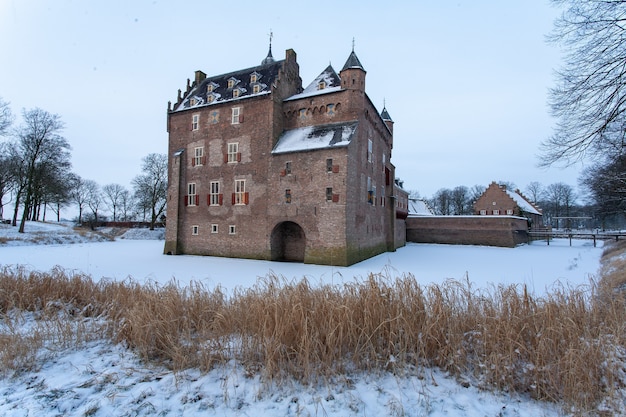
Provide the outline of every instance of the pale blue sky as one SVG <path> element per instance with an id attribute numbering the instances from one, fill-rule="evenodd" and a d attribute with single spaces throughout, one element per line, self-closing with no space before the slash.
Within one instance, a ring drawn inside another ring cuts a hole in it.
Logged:
<path id="1" fill-rule="evenodd" d="M 0 95 L 19 114 L 22 108 L 39 107 L 61 116 L 66 125 L 64 135 L 72 146 L 74 172 L 101 185 L 114 182 L 127 186 L 140 169 L 141 158 L 151 152 L 167 153 L 166 108 L 197 69 L 213 75 L 258 65 L 267 53 L 269 31 L 273 31 L 273 54 L 276 59 L 284 59 L 285 49 L 295 49 L 305 87 L 330 63 L 339 71 L 350 53 L 354 37 L 356 53 L 367 72 L 366 91 L 380 112 L 384 102 L 395 123 L 393 163 L 406 188 L 429 198 L 442 187 L 487 185 L 494 180 L 510 181 L 523 190 L 531 180 L 547 184 L 561 181 L 576 187 L 578 168 L 541 170 L 536 167 L 539 142 L 550 135 L 555 124 L 547 108 L 547 93 L 561 60 L 558 48 L 544 41 L 558 12 L 547 0 L 401 1 L 347 1 L 343 2 L 245 1 L 236 2 L 128 0 L 0 0 Z"/>

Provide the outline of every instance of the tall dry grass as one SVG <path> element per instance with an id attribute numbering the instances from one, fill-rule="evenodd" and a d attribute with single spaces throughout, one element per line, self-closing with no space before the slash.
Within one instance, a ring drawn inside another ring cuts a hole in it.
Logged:
<path id="1" fill-rule="evenodd" d="M 269 275 L 250 288 L 239 289 L 228 295 L 218 288 L 210 290 L 196 283 L 184 287 L 173 281 L 166 285 L 98 281 L 83 275 L 69 275 L 58 269 L 43 274 L 5 268 L 0 273 L 0 364 L 11 369 L 33 366 L 38 348 L 55 342 L 66 346 L 102 336 L 126 344 L 145 359 L 160 362 L 178 371 L 192 366 L 205 370 L 234 359 L 243 364 L 252 373 L 260 372 L 268 379 L 296 378 L 304 382 L 315 382 L 357 371 L 407 373 L 433 366 L 446 370 L 466 384 L 528 394 L 538 399 L 560 402 L 584 410 L 591 410 L 601 401 L 610 400 L 624 382 L 626 308 L 623 295 L 593 282 L 582 288 L 557 287 L 545 296 L 535 297 L 523 286 L 498 286 L 487 289 L 473 289 L 469 282 L 449 281 L 440 285 L 421 286 L 411 274 L 396 278 L 384 275 L 370 275 L 367 279 L 343 285 L 312 286 L 307 280 L 291 281 Z M 19 316 L 34 313 L 40 326 L 29 334 L 19 333 Z M 99 323 L 95 326 L 81 326 L 87 317 Z"/>

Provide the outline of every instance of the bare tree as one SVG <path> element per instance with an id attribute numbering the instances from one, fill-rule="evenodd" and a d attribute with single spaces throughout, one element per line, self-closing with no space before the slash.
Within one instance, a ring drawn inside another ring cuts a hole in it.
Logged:
<path id="1" fill-rule="evenodd" d="M 626 0 L 607 1 L 587 0 L 551 0 L 554 4 L 564 7 L 564 12 L 555 22 L 551 40 L 563 46 L 565 54 L 564 67 L 557 73 L 557 86 L 550 91 L 550 105 L 553 113 L 559 120 L 553 136 L 542 143 L 541 165 L 547 166 L 557 162 L 570 164 L 586 157 L 611 158 L 624 153 L 626 142 L 626 85 L 623 81 L 626 75 L 624 37 L 626 33 Z"/>
<path id="2" fill-rule="evenodd" d="M 433 210 L 435 214 L 440 215 L 452 215 L 452 205 L 451 190 L 444 188 L 438 190 L 435 194 L 432 199 L 428 200 L 429 205 Z"/>
<path id="3" fill-rule="evenodd" d="M 78 219 L 78 224 L 82 224 L 83 212 L 89 198 L 89 190 L 83 179 L 77 175 L 72 175 L 69 181 L 71 185 L 70 201 L 76 204 L 79 210 Z"/>
<path id="4" fill-rule="evenodd" d="M 0 219 L 3 219 L 3 211 L 4 205 L 10 202 L 11 194 L 15 187 L 16 181 L 15 172 L 12 165 L 10 145 L 7 143 L 0 143 Z M 9 199 L 6 203 L 4 201 L 7 196 Z"/>
<path id="5" fill-rule="evenodd" d="M 539 182 L 533 181 L 527 185 L 525 192 L 530 199 L 532 203 L 536 205 L 542 199 L 544 192 L 543 186 Z"/>
<path id="6" fill-rule="evenodd" d="M 84 180 L 83 185 L 87 193 L 87 200 L 86 202 L 92 213 L 95 224 L 97 224 L 99 220 L 98 216 L 99 214 L 99 209 L 101 206 L 103 201 L 100 194 L 100 187 L 95 181 L 91 180 Z"/>
<path id="7" fill-rule="evenodd" d="M 19 153 L 23 156 L 25 183 L 25 189 L 22 218 L 20 223 L 19 232 L 23 233 L 26 220 L 33 205 L 37 183 L 43 165 L 57 165 L 69 160 L 69 144 L 63 137 L 58 134 L 64 126 L 58 115 L 51 114 L 43 110 L 36 108 L 31 110 L 23 112 L 23 124 L 17 131 Z"/>
<path id="8" fill-rule="evenodd" d="M 120 206 L 123 196 L 124 192 L 128 193 L 126 189 L 122 185 L 113 183 L 105 185 L 102 189 L 103 193 L 103 199 L 108 209 L 112 212 L 113 216 L 113 221 L 117 221 L 117 211 Z"/>
<path id="9" fill-rule="evenodd" d="M 132 182 L 134 188 L 134 192 L 138 205 L 148 209 L 150 213 L 150 229 L 153 230 L 158 219 L 165 211 L 166 204 L 167 182 L 167 156 L 163 154 L 152 153 L 143 158 L 142 170 L 143 174 L 134 178 Z"/>
<path id="10" fill-rule="evenodd" d="M 558 218 L 554 223 L 555 218 L 562 217 L 569 217 L 576 200 L 576 195 L 573 188 L 565 183 L 560 182 L 551 184 L 547 187 L 544 194 L 546 199 L 542 204 L 544 218 L 548 218 L 548 221 L 553 222 L 555 226 L 559 226 Z"/>
<path id="11" fill-rule="evenodd" d="M 13 121 L 13 116 L 10 108 L 9 103 L 5 102 L 0 97 L 0 136 L 4 136 L 7 132 Z"/>

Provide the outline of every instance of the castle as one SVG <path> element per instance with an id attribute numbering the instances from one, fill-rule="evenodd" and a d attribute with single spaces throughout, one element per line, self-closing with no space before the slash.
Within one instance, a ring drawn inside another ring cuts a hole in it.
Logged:
<path id="1" fill-rule="evenodd" d="M 408 212 L 408 194 L 395 182 L 395 168 L 391 162 L 393 143 L 393 121 L 385 108 L 379 113 L 365 92 L 366 72 L 353 49 L 339 74 L 330 65 L 304 89 L 300 77 L 296 54 L 292 49 L 286 50 L 284 60 L 273 59 L 270 45 L 269 53 L 258 66 L 210 77 L 201 71 L 196 71 L 194 81 L 188 80 L 185 93 L 179 91 L 176 104 L 168 104 L 167 129 L 169 133 L 167 215 L 165 253 L 204 255 L 299 262 L 346 266 L 404 245 L 406 241 L 405 219 Z"/>

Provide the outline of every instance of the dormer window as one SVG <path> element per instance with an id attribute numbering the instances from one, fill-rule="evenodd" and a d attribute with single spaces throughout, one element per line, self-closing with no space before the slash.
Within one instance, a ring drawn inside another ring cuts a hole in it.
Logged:
<path id="1" fill-rule="evenodd" d="M 215 91 L 215 90 L 218 86 L 219 85 L 213 82 L 212 82 L 207 85 L 207 93 L 211 93 Z"/>
<path id="2" fill-rule="evenodd" d="M 233 98 L 236 98 L 240 96 L 240 90 L 238 89 L 234 89 L 233 92 Z"/>
<path id="3" fill-rule="evenodd" d="M 318 90 L 322 90 L 326 88 L 326 84 L 325 81 L 320 81 L 318 84 Z"/>
<path id="4" fill-rule="evenodd" d="M 260 92 L 261 90 L 261 86 L 259 84 L 255 84 L 254 86 L 253 84 L 253 94 L 256 94 Z"/>
<path id="5" fill-rule="evenodd" d="M 209 103 L 213 103 L 215 99 L 215 95 L 211 94 L 210 93 L 207 97 L 207 102 Z"/>
<path id="6" fill-rule="evenodd" d="M 198 104 L 198 100 L 196 98 L 192 98 L 191 100 L 190 98 L 190 106 L 196 106 Z"/>
<path id="7" fill-rule="evenodd" d="M 255 72 L 250 75 L 250 83 L 252 84 L 258 82 L 259 78 L 260 78 L 260 74 L 256 72 Z"/>
<path id="8" fill-rule="evenodd" d="M 232 77 L 233 78 L 228 79 L 228 87 L 229 89 L 234 88 L 238 81 L 236 78 Z"/>

